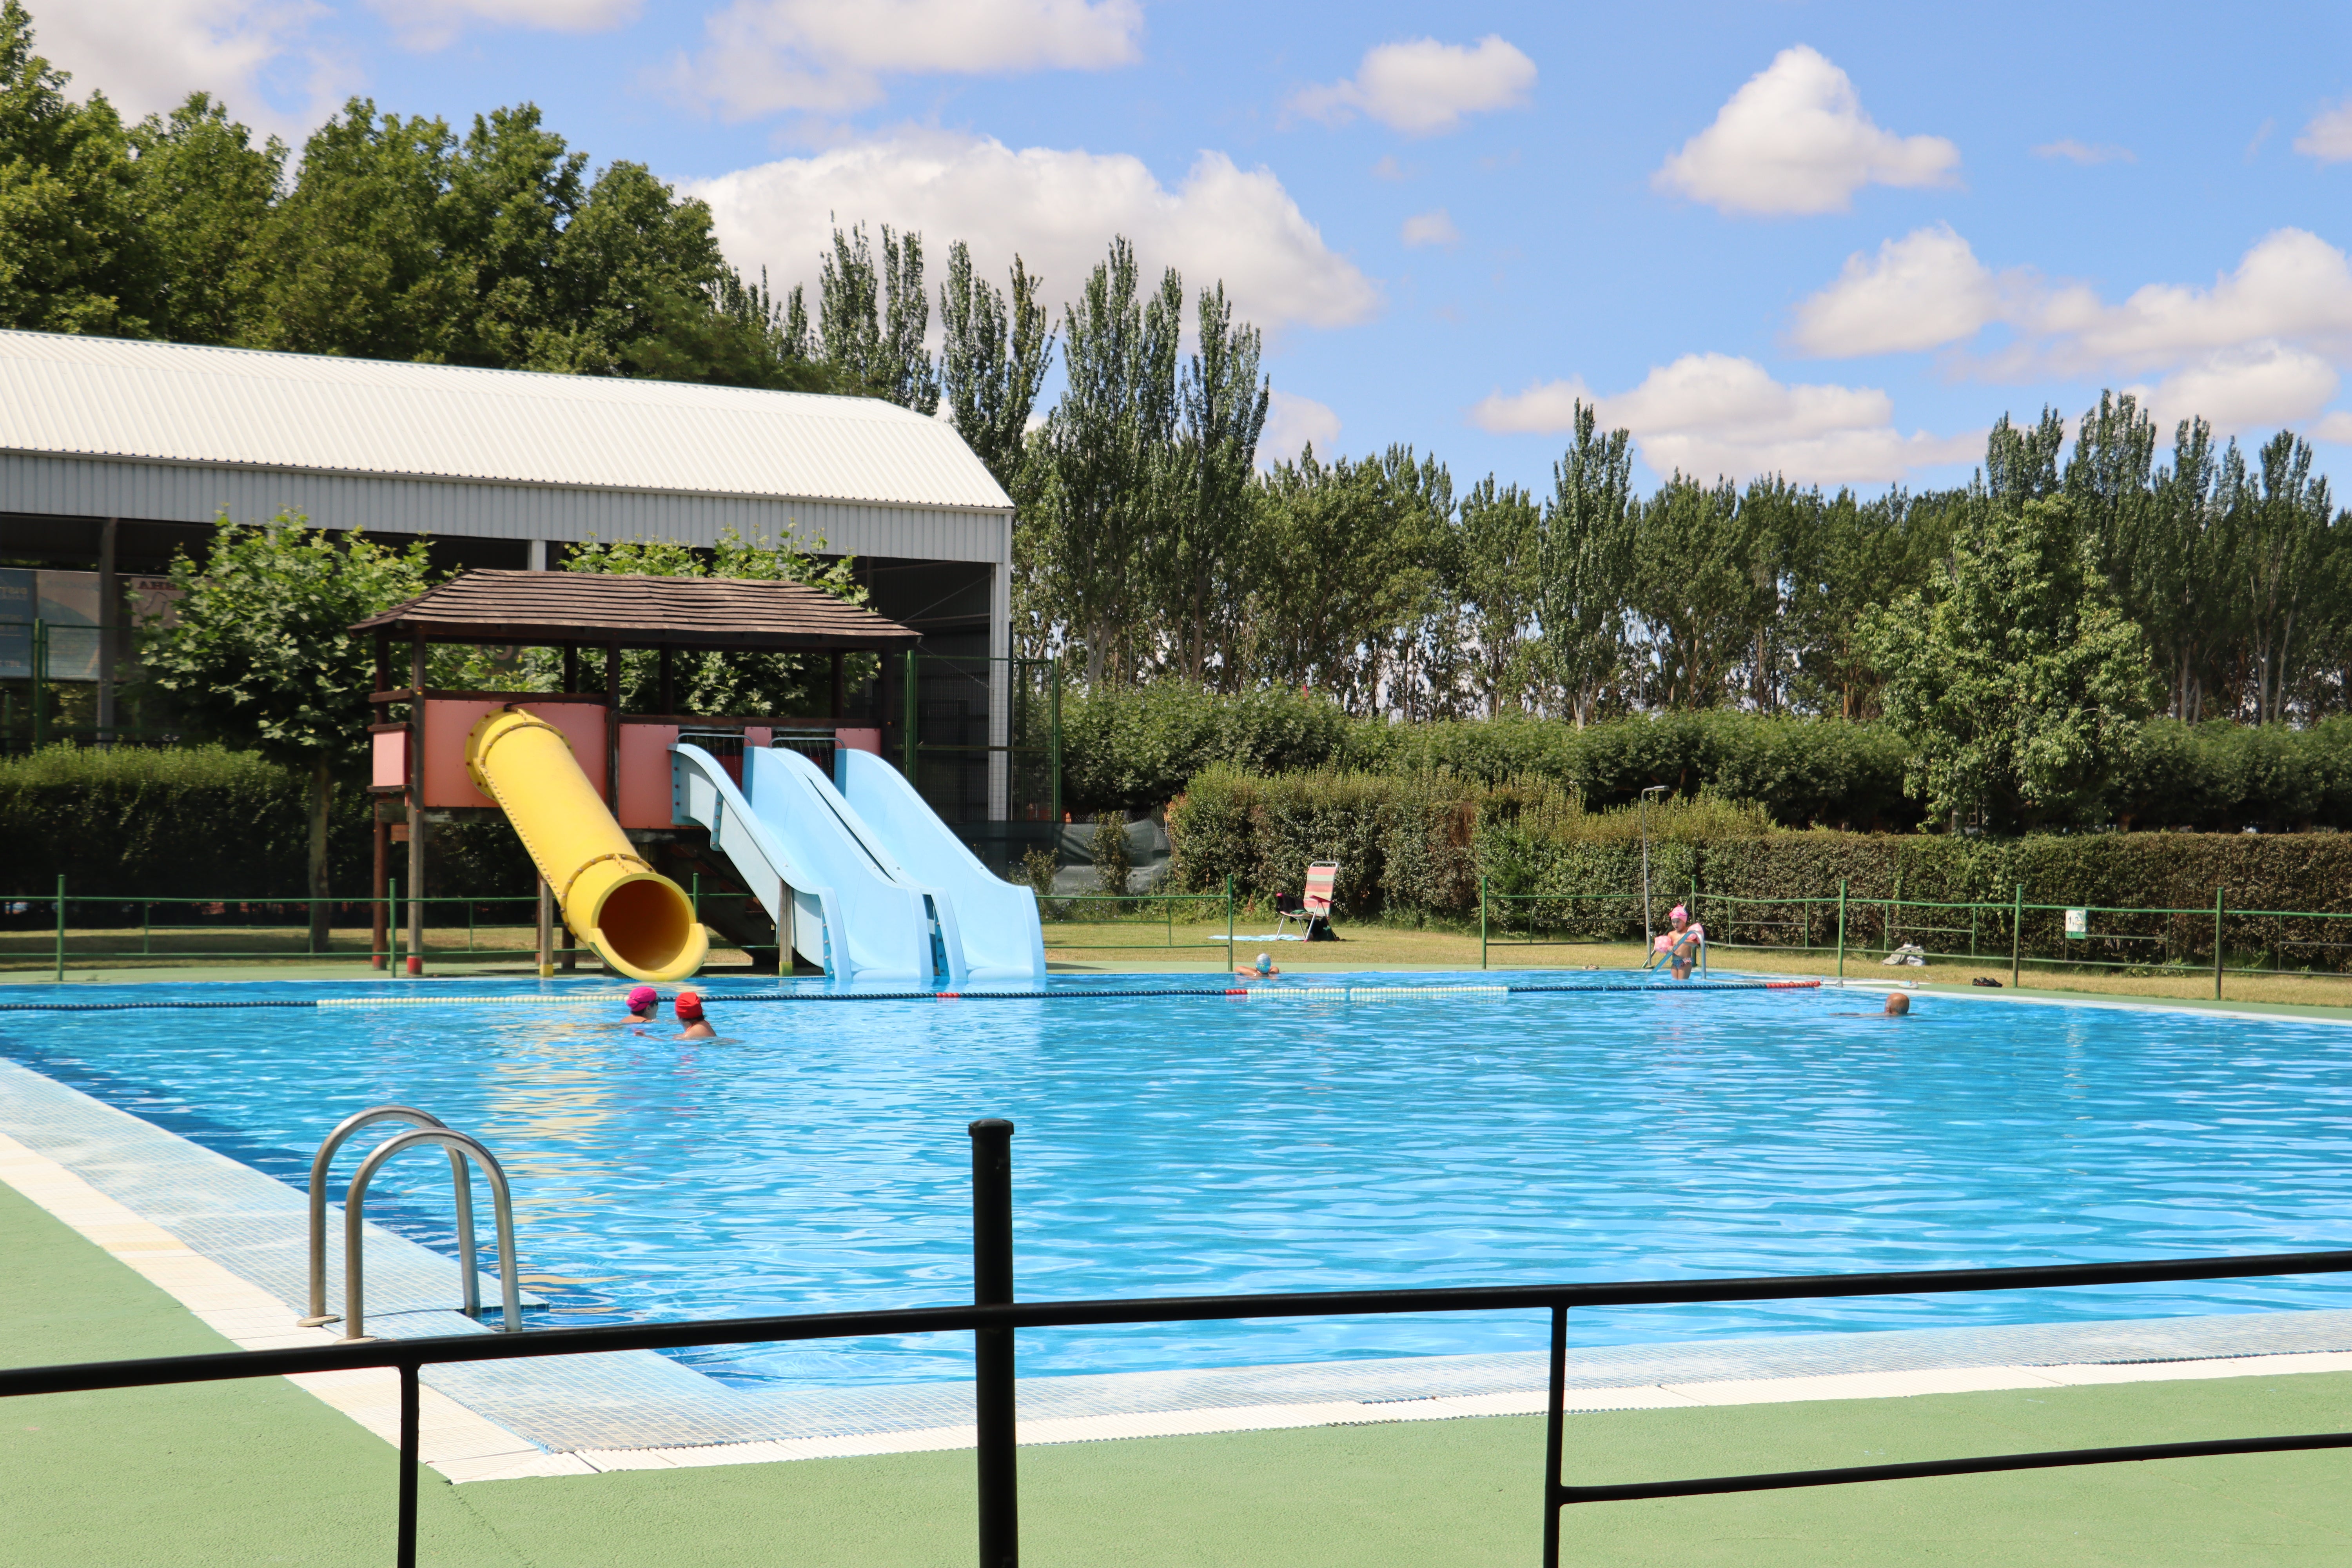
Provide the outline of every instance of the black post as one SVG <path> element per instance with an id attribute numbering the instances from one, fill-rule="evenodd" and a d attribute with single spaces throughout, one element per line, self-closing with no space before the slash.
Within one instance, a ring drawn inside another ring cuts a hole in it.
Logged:
<path id="1" fill-rule="evenodd" d="M 1014 1345 L 1012 1329 L 992 1329 L 975 1332 L 975 1392 L 977 1438 L 980 1568 L 1016 1568 L 1019 1559 L 1015 1463 Z M 1013 1299 L 1010 1141 L 1014 1124 L 1000 1118 L 971 1121 L 975 1288 L 975 1305 L 1009 1304 Z"/>
<path id="2" fill-rule="evenodd" d="M 417 1477 L 420 1421 L 418 1368 L 415 1364 L 402 1364 L 398 1369 L 400 1383 L 400 1443 L 395 1568 L 415 1568 L 417 1542 Z"/>
<path id="3" fill-rule="evenodd" d="M 1560 1476 L 1564 1462 L 1564 1417 L 1567 1336 L 1566 1330 L 1567 1307 L 1558 1306 L 1551 1309 L 1551 1341 L 1547 1420 L 1546 1473 L 1543 1489 L 1542 1568 L 1558 1568 L 1559 1559 L 1560 1516 L 1563 1500 Z"/>

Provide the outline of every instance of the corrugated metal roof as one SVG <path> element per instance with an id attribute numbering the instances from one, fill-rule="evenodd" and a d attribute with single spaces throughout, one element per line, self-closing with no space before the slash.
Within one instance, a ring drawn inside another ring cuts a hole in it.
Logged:
<path id="1" fill-rule="evenodd" d="M 889 648 L 919 640 L 915 630 L 803 584 L 786 581 L 470 569 L 419 596 L 352 626 L 354 634 L 381 628 L 410 632 L 432 638 L 526 644 L 618 640 L 625 646 L 710 648 L 826 649 Z"/>
<path id="2" fill-rule="evenodd" d="M 1010 509 L 1010 500 L 949 424 L 877 400 L 0 331 L 0 450 L 347 474 L 966 509 Z"/>

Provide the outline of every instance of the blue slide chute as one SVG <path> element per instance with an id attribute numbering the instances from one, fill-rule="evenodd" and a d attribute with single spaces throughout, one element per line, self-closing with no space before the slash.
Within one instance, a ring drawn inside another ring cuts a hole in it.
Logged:
<path id="1" fill-rule="evenodd" d="M 977 981 L 1044 978 L 1047 973 L 1036 897 L 1030 888 L 996 878 L 931 809 L 901 773 L 877 755 L 845 747 L 835 752 L 838 793 L 887 855 L 912 880 L 942 891 L 961 930 L 961 954 L 969 978 Z"/>
<path id="2" fill-rule="evenodd" d="M 936 898 L 912 884 L 884 856 L 834 788 L 805 758 L 790 751 L 751 749 L 743 758 L 745 787 L 739 788 L 719 760 L 696 745 L 672 746 L 673 819 L 705 827 L 775 922 L 781 942 L 844 980 L 929 983 L 943 944 L 934 938 Z"/>

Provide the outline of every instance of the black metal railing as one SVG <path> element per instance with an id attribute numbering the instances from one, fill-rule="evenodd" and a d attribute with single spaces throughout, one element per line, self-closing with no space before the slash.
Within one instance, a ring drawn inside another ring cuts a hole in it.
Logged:
<path id="1" fill-rule="evenodd" d="M 2352 1250 L 1973 1269 L 1046 1302 L 1013 1302 L 1010 1121 L 972 1122 L 975 1305 L 553 1330 L 0 1370 L 0 1398 L 389 1367 L 401 1380 L 394 1563 L 404 1568 L 415 1563 L 420 1368 L 427 1365 L 909 1333 L 974 1333 L 979 1558 L 982 1568 L 1017 1568 L 1018 1543 L 1013 1337 L 1014 1330 L 1289 1318 L 1330 1318 L 1522 1309 L 1549 1311 L 1550 1337 L 1541 1563 L 1558 1568 L 1561 1511 L 1570 1504 L 1673 1498 L 2138 1461 L 2352 1447 L 2352 1431 L 2091 1448 L 1601 1486 L 1564 1485 L 1568 1313 L 1570 1309 L 1951 1293 L 2352 1272 Z"/>

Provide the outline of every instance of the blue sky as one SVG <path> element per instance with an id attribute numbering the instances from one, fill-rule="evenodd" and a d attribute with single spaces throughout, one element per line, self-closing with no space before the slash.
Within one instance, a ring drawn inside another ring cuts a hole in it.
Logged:
<path id="1" fill-rule="evenodd" d="M 2342 6 L 1734 5 L 1276 6 L 1208 0 L 33 0 L 46 53 L 137 112 L 209 87 L 252 122 L 297 137 L 349 93 L 451 120 L 526 99 L 597 163 L 630 157 L 711 199 L 732 258 L 781 281 L 811 279 L 830 214 L 921 229 L 935 258 L 958 237 L 995 273 L 1019 250 L 1063 300 L 1116 229 L 1195 287 L 1220 278 L 1269 338 L 1276 446 L 1362 453 L 1399 441 L 1439 455 L 1462 484 L 1486 473 L 1542 488 L 1577 396 L 1633 430 L 1644 471 L 1764 472 L 1869 489 L 1963 479 L 1999 413 L 2080 412 L 2105 386 L 2140 388 L 2164 423 L 2195 411 L 2256 440 L 2284 425 L 2310 435 L 2341 490 L 2352 487 L 2352 11 Z"/>

